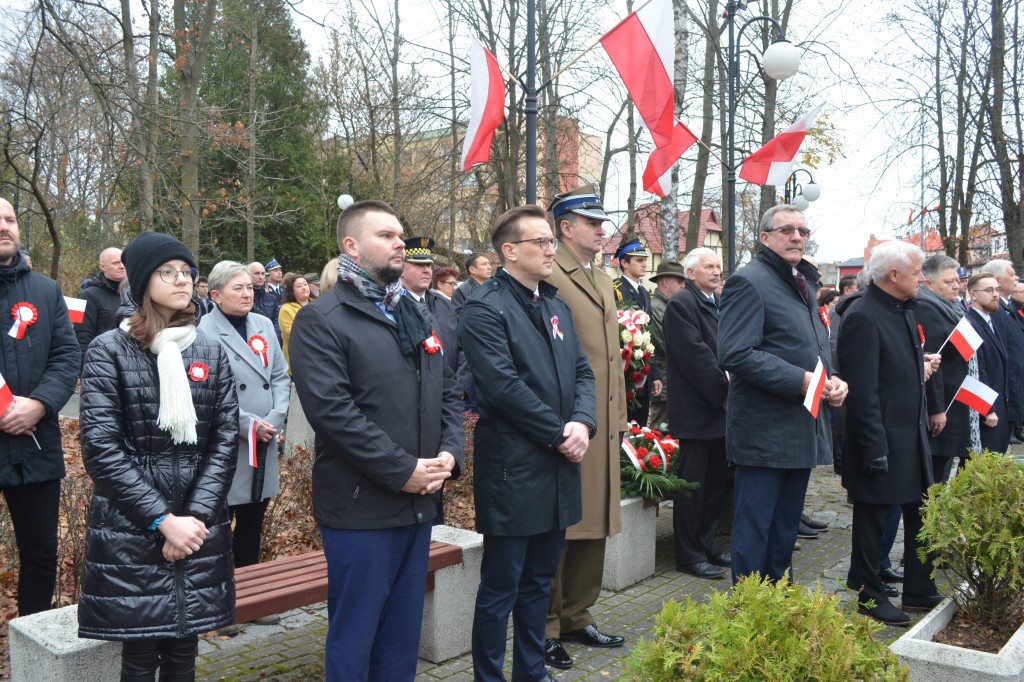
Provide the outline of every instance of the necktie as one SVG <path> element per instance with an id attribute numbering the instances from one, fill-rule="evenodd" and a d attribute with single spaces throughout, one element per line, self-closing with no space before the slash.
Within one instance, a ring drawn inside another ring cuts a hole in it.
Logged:
<path id="1" fill-rule="evenodd" d="M 805 303 L 809 305 L 809 297 L 805 277 L 801 273 L 797 272 L 794 276 L 798 289 Z"/>
<path id="2" fill-rule="evenodd" d="M 433 323 L 433 317 L 431 313 L 427 302 L 424 295 L 424 297 L 416 300 L 418 306 L 426 319 L 432 323 Z"/>

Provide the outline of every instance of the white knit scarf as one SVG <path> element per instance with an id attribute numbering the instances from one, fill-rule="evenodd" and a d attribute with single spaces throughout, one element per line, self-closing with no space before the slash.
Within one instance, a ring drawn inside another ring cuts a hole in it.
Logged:
<path id="1" fill-rule="evenodd" d="M 157 426 L 171 433 L 172 441 L 177 444 L 185 443 L 192 444 L 197 443 L 196 425 L 198 421 L 192 399 L 189 382 L 184 366 L 182 351 L 190 347 L 196 338 L 196 330 L 194 325 L 165 328 L 157 334 L 149 349 L 157 356 L 157 366 L 159 381 L 160 400 Z M 130 333 L 130 322 L 125 318 L 119 327 L 126 333 Z"/>

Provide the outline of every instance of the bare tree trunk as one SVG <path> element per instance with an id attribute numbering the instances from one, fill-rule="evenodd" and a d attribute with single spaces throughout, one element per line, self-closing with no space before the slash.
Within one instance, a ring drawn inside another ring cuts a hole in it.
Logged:
<path id="1" fill-rule="evenodd" d="M 1024 269 L 1024 221 L 1022 221 L 1022 205 L 1014 195 L 1015 184 L 1021 182 L 1020 177 L 1015 175 L 1003 122 L 1005 94 L 1004 75 L 1006 52 L 1006 33 L 1003 3 L 999 0 L 992 0 L 991 9 L 992 31 L 991 67 L 993 82 L 993 91 L 988 110 L 991 132 L 992 146 L 999 173 L 998 179 L 1004 226 L 1009 254 L 1016 270 Z"/>
<path id="2" fill-rule="evenodd" d="M 699 230 L 703 206 L 705 185 L 709 174 L 710 154 L 709 148 L 712 143 L 714 117 L 715 73 L 715 61 L 718 48 L 717 33 L 717 0 L 709 0 L 707 18 L 707 34 L 705 38 L 705 58 L 702 85 L 702 129 L 699 137 L 703 144 L 699 146 L 693 185 L 691 195 L 685 246 L 686 253 L 698 247 Z"/>
<path id="3" fill-rule="evenodd" d="M 689 37 L 687 0 L 673 0 L 675 46 L 674 61 L 674 110 L 678 116 L 683 110 L 688 67 L 688 43 Z M 670 189 L 660 203 L 662 254 L 662 260 L 678 261 L 679 238 L 678 197 L 679 166 L 678 162 L 672 165 L 670 180 Z"/>
<path id="4" fill-rule="evenodd" d="M 175 63 L 179 71 L 180 97 L 180 128 L 181 132 L 180 151 L 182 204 L 180 213 L 183 243 L 198 257 L 200 245 L 200 203 L 198 169 L 199 165 L 199 136 L 198 113 L 196 109 L 199 84 L 208 50 L 212 26 L 216 10 L 216 0 L 206 0 L 201 24 L 197 27 L 189 22 L 186 11 L 186 0 L 174 0 L 175 52 Z"/>
<path id="5" fill-rule="evenodd" d="M 391 108 L 394 143 L 393 192 L 395 209 L 401 213 L 403 202 L 400 194 L 401 186 L 402 155 L 403 145 L 398 70 L 402 40 L 400 29 L 399 0 L 394 0 L 393 46 L 390 56 L 391 78 Z"/>
<path id="6" fill-rule="evenodd" d="M 257 194 L 256 180 L 257 174 L 257 128 L 259 124 L 256 102 L 258 47 L 258 16 L 256 3 L 252 2 L 250 6 L 251 15 L 250 34 L 249 81 L 248 106 L 250 115 L 250 120 L 247 133 L 248 141 L 246 200 L 246 254 L 247 262 L 253 262 L 255 258 L 255 202 Z"/>
<path id="7" fill-rule="evenodd" d="M 448 36 L 450 79 L 450 118 L 452 146 L 449 156 L 449 171 L 450 183 L 448 195 L 448 214 L 449 219 L 447 249 L 449 253 L 455 253 L 456 225 L 456 217 L 455 198 L 456 192 L 460 186 L 459 167 L 459 158 L 456 153 L 458 146 L 456 91 L 455 47 L 454 22 L 454 13 L 448 2 Z"/>

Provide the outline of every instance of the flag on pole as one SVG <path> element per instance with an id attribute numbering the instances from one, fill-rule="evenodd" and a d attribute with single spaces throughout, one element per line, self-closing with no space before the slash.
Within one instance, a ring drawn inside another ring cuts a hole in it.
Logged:
<path id="1" fill-rule="evenodd" d="M 2 375 L 0 375 L 0 414 L 4 413 L 9 405 L 13 402 L 14 398 L 13 394 Z"/>
<path id="2" fill-rule="evenodd" d="M 463 145 L 462 162 L 462 172 L 469 171 L 473 166 L 489 162 L 491 145 L 495 130 L 504 118 L 505 84 L 496 57 L 474 36 L 471 49 L 471 115 Z"/>
<path id="3" fill-rule="evenodd" d="M 750 183 L 762 185 L 784 185 L 792 171 L 796 156 L 811 126 L 816 120 L 824 105 L 819 105 L 752 154 L 743 162 L 739 176 Z"/>
<path id="4" fill-rule="evenodd" d="M 996 391 L 967 374 L 956 394 L 954 400 L 964 403 L 984 416 L 988 414 L 999 395 Z"/>
<path id="5" fill-rule="evenodd" d="M 254 417 L 250 417 L 250 422 L 247 431 L 247 460 L 249 465 L 253 467 L 258 467 L 257 446 L 258 439 L 257 432 L 261 421 Z"/>
<path id="6" fill-rule="evenodd" d="M 965 361 L 969 361 L 983 342 L 983 340 L 973 327 L 967 317 L 963 317 L 953 330 L 947 340 L 957 349 Z"/>
<path id="7" fill-rule="evenodd" d="M 70 319 L 72 323 L 79 324 L 83 322 L 84 318 L 84 312 L 86 307 L 87 301 L 82 299 L 63 296 L 68 309 Z"/>
<path id="8" fill-rule="evenodd" d="M 820 403 L 826 378 L 822 361 L 819 357 L 814 371 L 803 403 L 805 407 L 816 420 L 818 416 Z"/>
<path id="9" fill-rule="evenodd" d="M 675 38 L 673 8 L 670 0 L 650 0 L 636 11 L 631 13 L 602 37 L 600 41 L 621 78 L 645 126 L 651 133 L 655 148 L 649 157 L 643 176 L 644 190 L 664 197 L 669 189 L 669 171 L 682 155 L 697 139 L 674 115 L 675 92 L 674 77 Z"/>

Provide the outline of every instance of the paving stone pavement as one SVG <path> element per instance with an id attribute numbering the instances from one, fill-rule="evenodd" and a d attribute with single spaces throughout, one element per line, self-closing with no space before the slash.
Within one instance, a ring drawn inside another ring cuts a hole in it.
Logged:
<path id="1" fill-rule="evenodd" d="M 565 646 L 576 663 L 570 671 L 551 671 L 557 680 L 614 680 L 625 674 L 623 662 L 639 639 L 650 631 L 663 602 L 671 598 L 681 599 L 688 594 L 700 600 L 712 590 L 729 589 L 728 580 L 708 581 L 675 571 L 672 544 L 672 509 L 669 503 L 661 508 L 657 526 L 656 575 L 620 592 L 603 591 L 592 613 L 602 631 L 626 637 L 626 646 L 609 650 L 570 645 Z M 273 678 L 282 682 L 323 679 L 323 652 L 326 630 L 326 605 L 322 604 L 287 613 L 279 625 L 251 625 L 233 639 L 201 639 L 198 681 L 228 680 L 247 681 Z M 814 540 L 804 540 L 803 549 L 794 553 L 794 570 L 797 582 L 813 589 L 815 583 L 847 600 L 851 598 L 844 585 L 849 562 L 852 507 L 846 504 L 846 495 L 830 465 L 812 471 L 805 507 L 816 519 L 829 522 L 832 528 Z M 468 654 L 437 665 L 420 659 L 415 680 L 425 682 L 436 680 L 459 682 L 472 680 L 472 663 Z M 890 641 L 905 630 L 889 627 L 878 636 Z M 897 562 L 902 552 L 902 530 L 891 555 Z M 511 638 L 506 658 L 506 675 L 511 673 Z M 727 538 L 719 538 L 727 548 Z"/>

